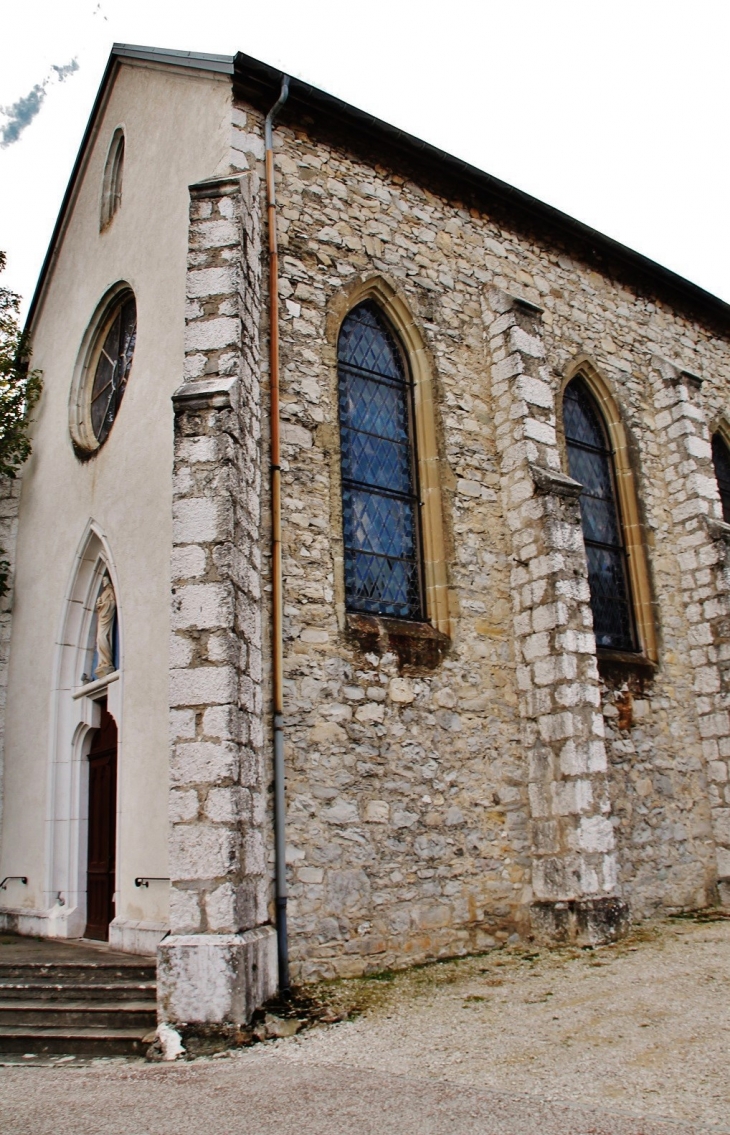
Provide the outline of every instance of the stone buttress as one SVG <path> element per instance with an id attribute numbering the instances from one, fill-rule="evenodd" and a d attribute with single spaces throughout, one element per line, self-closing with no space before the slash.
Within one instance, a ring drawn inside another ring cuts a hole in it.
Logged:
<path id="1" fill-rule="evenodd" d="M 607 763 L 585 553 L 579 512 L 580 485 L 562 472 L 556 434 L 556 396 L 546 363 L 539 307 L 490 288 L 482 309 L 492 358 L 492 384 L 505 518 L 511 534 L 514 564 L 512 586 L 515 643 L 525 759 L 528 769 L 532 841 L 532 925 L 538 935 L 554 940 L 573 938 L 591 942 L 610 939 L 624 932 L 628 911 L 617 895 L 615 848 L 606 775 Z"/>
<path id="2" fill-rule="evenodd" d="M 252 1011 L 275 992 L 277 976 L 275 931 L 268 921 L 268 883 L 264 844 L 265 804 L 262 714 L 260 527 L 261 510 L 259 349 L 260 291 L 260 223 L 256 174 L 207 181 L 191 187 L 184 381 L 173 397 L 175 413 L 170 698 L 171 745 L 170 812 L 171 932 L 159 948 L 158 993 L 160 1019 L 173 1025 L 230 1029 L 249 1021 Z"/>
<path id="3" fill-rule="evenodd" d="M 701 379 L 656 356 L 652 375 L 658 428 L 662 429 L 666 454 L 665 475 L 676 542 L 687 625 L 687 639 L 696 700 L 697 720 L 705 762 L 716 857 L 719 897 L 724 903 L 730 900 L 730 526 L 724 522 L 713 461 L 709 429 L 701 395 Z"/>

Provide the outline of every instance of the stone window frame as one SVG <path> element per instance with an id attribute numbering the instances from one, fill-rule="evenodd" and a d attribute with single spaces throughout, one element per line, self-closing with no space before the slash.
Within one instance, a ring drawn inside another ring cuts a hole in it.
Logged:
<path id="1" fill-rule="evenodd" d="M 557 416 L 559 445 L 564 470 L 568 471 L 567 450 L 564 432 L 562 408 L 565 389 L 576 378 L 582 379 L 595 401 L 608 435 L 612 450 L 618 510 L 626 554 L 631 599 L 638 643 L 637 654 L 612 651 L 597 647 L 597 658 L 614 658 L 636 663 L 647 662 L 655 666 L 658 662 L 658 644 L 646 541 L 645 527 L 641 517 L 637 485 L 628 439 L 619 405 L 607 381 L 590 358 L 583 356 L 572 362 L 563 375 L 559 396 L 559 412 Z"/>
<path id="2" fill-rule="evenodd" d="M 136 301 L 136 292 L 126 280 L 120 280 L 109 288 L 97 306 L 84 334 L 73 373 L 69 397 L 69 429 L 75 453 L 80 460 L 87 460 L 96 454 L 111 434 L 111 430 L 101 443 L 96 436 L 91 423 L 90 397 L 96 371 L 96 363 L 105 339 L 119 308 L 130 295 Z"/>
<path id="3" fill-rule="evenodd" d="M 337 360 L 337 346 L 340 329 L 347 315 L 363 302 L 370 301 L 382 311 L 397 337 L 411 373 L 416 456 L 420 502 L 420 528 L 422 552 L 424 623 L 412 625 L 414 636 L 419 637 L 418 627 L 427 624 L 437 632 L 440 640 L 450 639 L 451 627 L 444 518 L 441 490 L 441 464 L 436 423 L 433 370 L 427 346 L 408 305 L 393 285 L 380 275 L 357 281 L 334 298 L 328 316 L 327 336 L 330 359 L 332 406 L 338 407 L 339 382 Z M 348 626 L 348 613 L 345 606 L 344 549 L 342 526 L 342 494 L 339 429 L 336 413 L 331 432 L 332 531 L 335 548 L 335 598 L 338 620 L 343 630 Z M 382 617 L 357 616 L 360 620 L 399 625 L 398 630 L 405 632 L 407 623 Z M 440 657 L 444 651 L 438 648 L 435 653 Z"/>
<path id="4" fill-rule="evenodd" d="M 714 422 L 710 424 L 709 434 L 710 444 L 717 434 L 730 452 L 730 422 L 724 411 Z M 720 518 L 724 520 L 724 511 L 719 487 L 719 483 L 717 483 L 718 497 L 720 504 Z M 715 480 L 717 482 L 717 475 L 714 463 L 714 459 L 711 458 L 712 469 Z"/>
<path id="5" fill-rule="evenodd" d="M 126 133 L 123 125 L 118 125 L 113 132 L 106 158 L 102 180 L 100 215 L 100 232 L 104 232 L 108 228 L 121 206 L 122 198 L 123 178 L 126 144 Z"/>

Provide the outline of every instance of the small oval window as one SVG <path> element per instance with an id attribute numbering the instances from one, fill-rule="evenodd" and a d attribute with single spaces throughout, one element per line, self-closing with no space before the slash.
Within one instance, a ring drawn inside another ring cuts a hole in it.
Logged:
<path id="1" fill-rule="evenodd" d="M 116 419 L 125 391 L 131 369 L 136 341 L 137 312 L 135 299 L 131 290 L 126 287 L 116 291 L 112 300 L 102 307 L 103 313 L 91 326 L 82 349 L 71 399 L 70 427 L 74 443 L 81 455 L 89 455 L 97 450 L 107 438 Z"/>
<path id="2" fill-rule="evenodd" d="M 114 132 L 108 153 L 104 171 L 102 190 L 102 201 L 100 221 L 100 227 L 102 231 L 108 226 L 121 205 L 125 144 L 125 137 L 122 128 L 118 127 Z"/>

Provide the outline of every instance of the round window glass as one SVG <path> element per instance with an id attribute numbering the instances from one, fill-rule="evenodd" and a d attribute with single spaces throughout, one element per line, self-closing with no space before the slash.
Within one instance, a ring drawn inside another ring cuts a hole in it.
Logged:
<path id="1" fill-rule="evenodd" d="M 102 444 L 108 435 L 115 420 L 123 397 L 130 372 L 136 339 L 136 305 L 134 297 L 127 293 L 113 311 L 105 333 L 96 359 L 90 393 L 89 414 L 91 429 L 98 445 Z"/>

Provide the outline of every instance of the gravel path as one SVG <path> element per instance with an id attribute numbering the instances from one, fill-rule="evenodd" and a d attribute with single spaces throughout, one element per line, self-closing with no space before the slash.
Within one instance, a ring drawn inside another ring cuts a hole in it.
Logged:
<path id="1" fill-rule="evenodd" d="M 364 1010 L 358 1018 L 221 1057 L 168 1066 L 110 1061 L 79 1067 L 9 1067 L 0 1070 L 0 1110 L 3 1131 L 13 1135 L 185 1135 L 210 1130 L 225 1135 L 294 1131 L 299 1135 L 385 1135 L 442 1135 L 690 1135 L 730 1133 L 730 921 L 677 920 L 641 928 L 628 943 L 597 950 L 532 951 L 519 947 L 380 979 L 337 983 L 326 990 L 332 1003 Z"/>
<path id="2" fill-rule="evenodd" d="M 495 1091 L 523 1093 L 542 1098 L 610 1108 L 638 1116 L 659 1116 L 716 1125 L 730 1133 L 730 921 L 675 920 L 641 927 L 629 942 L 596 950 L 535 951 L 501 950 L 485 957 L 401 975 L 367 1014 L 334 1030 L 313 1031 L 285 1050 L 287 1060 L 325 1061 L 440 1079 Z M 253 1049 L 247 1058 L 254 1062 L 264 1054 Z"/>

